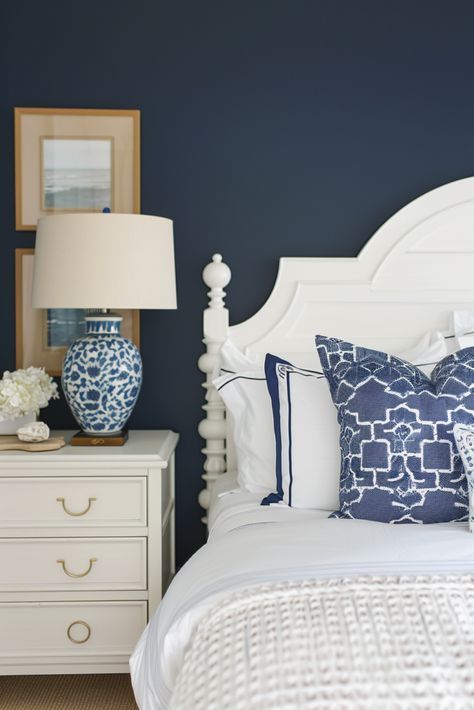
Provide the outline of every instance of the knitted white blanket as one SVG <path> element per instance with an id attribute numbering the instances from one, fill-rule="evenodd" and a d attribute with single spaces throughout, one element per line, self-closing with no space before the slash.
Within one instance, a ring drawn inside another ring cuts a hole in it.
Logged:
<path id="1" fill-rule="evenodd" d="M 293 710 L 300 708 L 315 710 L 474 710 L 474 576 L 427 577 L 363 577 L 283 583 L 257 587 L 230 597 L 200 622 L 178 678 L 169 707 L 173 710 Z"/>

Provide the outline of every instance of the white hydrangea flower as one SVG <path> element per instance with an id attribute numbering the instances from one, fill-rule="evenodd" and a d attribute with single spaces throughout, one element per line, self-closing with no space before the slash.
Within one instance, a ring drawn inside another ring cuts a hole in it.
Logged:
<path id="1" fill-rule="evenodd" d="M 59 398 L 57 385 L 44 369 L 30 366 L 13 372 L 5 371 L 0 382 L 0 421 L 23 416 L 32 412 L 39 413 L 40 408 L 46 407 L 50 399 L 55 399 Z"/>

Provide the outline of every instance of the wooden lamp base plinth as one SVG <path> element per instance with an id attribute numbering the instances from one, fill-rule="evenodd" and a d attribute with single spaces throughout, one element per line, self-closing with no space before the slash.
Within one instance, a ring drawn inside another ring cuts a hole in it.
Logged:
<path id="1" fill-rule="evenodd" d="M 111 435 L 95 435 L 86 433 L 82 431 L 79 432 L 72 437 L 70 442 L 71 446 L 92 446 L 96 447 L 101 446 L 120 446 L 124 445 L 128 438 L 128 430 L 122 430 L 121 432 Z"/>

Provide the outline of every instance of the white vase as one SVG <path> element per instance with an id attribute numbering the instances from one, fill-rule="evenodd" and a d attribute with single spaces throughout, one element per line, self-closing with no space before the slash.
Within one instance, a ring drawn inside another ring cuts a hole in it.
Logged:
<path id="1" fill-rule="evenodd" d="M 36 420 L 36 412 L 32 412 L 24 416 L 0 421 L 0 435 L 15 435 L 18 429 L 23 426 L 30 424 Z"/>

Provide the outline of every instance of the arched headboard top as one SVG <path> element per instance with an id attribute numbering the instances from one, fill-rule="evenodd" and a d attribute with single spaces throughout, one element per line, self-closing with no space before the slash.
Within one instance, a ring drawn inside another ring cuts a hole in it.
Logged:
<path id="1" fill-rule="evenodd" d="M 455 308 L 474 307 L 474 176 L 441 186 L 414 200 L 385 222 L 369 240 L 356 258 L 280 257 L 278 275 L 271 295 L 262 308 L 248 320 L 230 327 L 228 336 L 245 351 L 257 353 L 273 349 L 284 354 L 307 352 L 309 333 L 321 332 L 355 340 L 361 344 L 374 347 L 386 347 L 394 352 L 409 346 L 425 329 L 446 329 L 448 313 Z"/>

